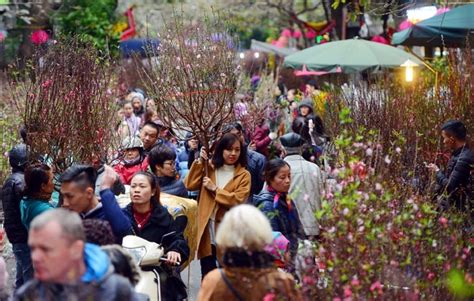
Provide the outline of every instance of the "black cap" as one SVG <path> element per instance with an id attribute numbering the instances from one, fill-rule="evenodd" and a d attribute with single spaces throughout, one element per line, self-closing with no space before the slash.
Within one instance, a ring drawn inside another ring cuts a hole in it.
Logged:
<path id="1" fill-rule="evenodd" d="M 301 147 L 305 142 L 304 140 L 299 134 L 295 133 L 289 133 L 280 137 L 281 144 L 286 148 L 290 148 Z"/>

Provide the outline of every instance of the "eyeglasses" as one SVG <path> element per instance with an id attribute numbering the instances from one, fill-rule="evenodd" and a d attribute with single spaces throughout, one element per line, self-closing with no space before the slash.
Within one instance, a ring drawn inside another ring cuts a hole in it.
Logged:
<path id="1" fill-rule="evenodd" d="M 166 164 L 172 166 L 176 165 L 176 161 L 166 161 L 162 164 Z"/>

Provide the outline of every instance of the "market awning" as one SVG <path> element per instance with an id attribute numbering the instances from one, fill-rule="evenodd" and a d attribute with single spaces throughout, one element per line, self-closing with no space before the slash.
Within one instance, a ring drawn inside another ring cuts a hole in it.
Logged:
<path id="1" fill-rule="evenodd" d="M 450 47 L 464 47 L 468 41 L 470 46 L 474 48 L 474 4 L 468 4 L 459 6 L 444 13 L 425 20 L 418 23 L 409 28 L 394 34 L 392 40 L 392 44 L 396 45 L 419 46 L 424 46 L 439 47 L 443 46 Z"/>
<path id="2" fill-rule="evenodd" d="M 300 69 L 306 66 L 307 70 L 335 72 L 339 70 L 344 73 L 350 73 L 364 71 L 375 71 L 384 68 L 398 68 L 408 60 L 420 66 L 424 64 L 418 58 L 407 52 L 392 46 L 360 39 L 345 40 L 336 41 L 314 46 L 303 50 L 286 57 L 283 64 L 296 69 Z"/>
<path id="3" fill-rule="evenodd" d="M 299 50 L 288 48 L 279 47 L 272 45 L 272 44 L 259 41 L 252 39 L 251 42 L 251 50 L 263 52 L 268 53 L 270 53 L 281 56 L 281 57 L 285 57 L 298 51 Z"/>

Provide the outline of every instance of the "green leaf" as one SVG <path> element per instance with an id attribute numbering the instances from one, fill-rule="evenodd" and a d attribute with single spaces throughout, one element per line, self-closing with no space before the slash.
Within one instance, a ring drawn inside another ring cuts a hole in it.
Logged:
<path id="1" fill-rule="evenodd" d="M 449 272 L 446 280 L 446 284 L 448 288 L 451 293 L 458 297 L 465 298 L 469 298 L 474 296 L 474 285 L 468 284 L 465 280 L 464 274 L 461 270 L 454 269 Z"/>

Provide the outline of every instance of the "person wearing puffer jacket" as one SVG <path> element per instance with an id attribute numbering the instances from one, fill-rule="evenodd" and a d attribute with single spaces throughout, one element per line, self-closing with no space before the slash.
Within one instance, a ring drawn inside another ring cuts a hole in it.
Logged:
<path id="1" fill-rule="evenodd" d="M 194 138 L 192 133 L 188 133 L 186 136 L 186 140 L 184 141 L 184 145 L 178 155 L 179 167 L 178 171 L 179 173 L 180 179 L 185 179 L 194 161 L 199 158 L 199 151 L 200 147 L 199 142 L 195 137 Z M 188 191 L 188 198 L 197 199 L 198 193 L 200 191 Z"/>
<path id="2" fill-rule="evenodd" d="M 4 183 L 2 190 L 1 196 L 4 214 L 4 228 L 9 241 L 12 243 L 12 247 L 16 262 L 16 275 L 15 286 L 18 288 L 26 281 L 33 277 L 33 272 L 30 255 L 30 250 L 27 244 L 28 234 L 26 227 L 21 223 L 20 203 L 25 185 L 24 175 L 24 171 L 28 161 L 27 154 L 27 148 L 26 144 L 18 144 L 11 149 L 9 153 L 9 160 L 12 170 L 11 174 Z"/>

